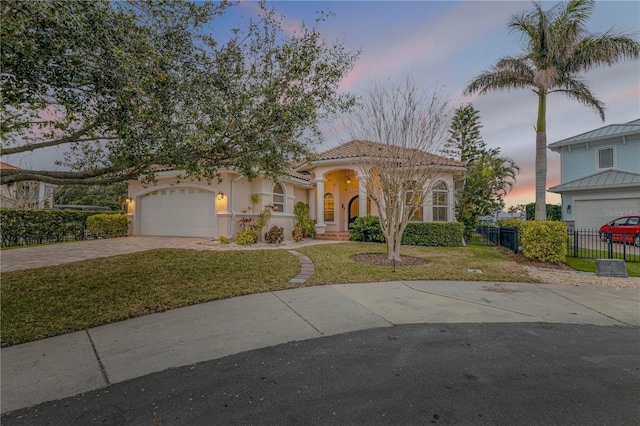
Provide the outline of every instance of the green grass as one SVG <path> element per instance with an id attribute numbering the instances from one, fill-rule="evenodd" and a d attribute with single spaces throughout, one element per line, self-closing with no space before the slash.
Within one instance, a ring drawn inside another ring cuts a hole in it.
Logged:
<path id="1" fill-rule="evenodd" d="M 595 259 L 577 258 L 567 257 L 565 263 L 574 269 L 578 271 L 591 272 L 595 273 L 596 270 Z M 630 277 L 640 277 L 640 262 L 626 262 L 626 268 L 627 272 Z"/>
<path id="2" fill-rule="evenodd" d="M 402 246 L 401 255 L 423 258 L 429 261 L 427 265 L 397 267 L 395 273 L 392 267 L 384 266 L 367 265 L 351 260 L 351 256 L 364 253 L 386 253 L 386 245 L 382 243 L 361 243 L 351 242 L 331 246 L 336 248 L 329 251 L 324 245 L 306 247 L 297 249 L 313 260 L 316 272 L 307 283 L 314 284 L 346 283 L 403 280 L 450 280 L 528 282 L 533 281 L 520 266 L 499 254 L 495 248 L 484 245 L 470 245 L 466 247 L 452 248 L 408 246 Z M 468 272 L 468 269 L 481 269 L 483 274 Z"/>
<path id="3" fill-rule="evenodd" d="M 1 341 L 3 347 L 79 330 L 90 327 L 194 304 L 242 295 L 295 287 L 288 281 L 299 272 L 299 262 L 295 256 L 283 250 L 207 252 L 173 249 L 161 249 L 146 252 L 116 256 L 30 270 L 2 273 L 2 308 Z"/>
<path id="4" fill-rule="evenodd" d="M 242 295 L 293 288 L 289 280 L 298 274 L 300 266 L 296 257 L 285 250 L 230 251 L 210 252 L 173 249 L 162 249 L 29 270 L 3 273 L 1 284 L 2 304 L 1 343 L 3 347 L 66 333 L 139 316 L 199 303 Z M 456 248 L 435 248 L 408 246 L 402 248 L 402 254 L 428 259 L 430 263 L 420 266 L 398 267 L 395 273 L 391 267 L 366 265 L 352 261 L 350 257 L 357 253 L 385 253 L 385 244 L 351 242 L 307 247 L 298 250 L 311 258 L 317 271 L 305 285 L 398 280 L 460 280 L 533 281 L 519 265 L 503 257 L 495 248 L 479 245 Z M 466 269 L 483 269 L 483 274 L 469 273 Z"/>

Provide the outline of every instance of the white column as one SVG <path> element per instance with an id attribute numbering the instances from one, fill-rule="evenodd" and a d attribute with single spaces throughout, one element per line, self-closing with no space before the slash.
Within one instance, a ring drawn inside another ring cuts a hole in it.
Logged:
<path id="1" fill-rule="evenodd" d="M 367 196 L 366 179 L 369 177 L 366 175 L 362 175 L 358 174 L 359 186 L 359 214 L 358 212 L 359 217 L 363 217 L 367 215 Z"/>
<path id="2" fill-rule="evenodd" d="M 315 179 L 317 192 L 316 197 L 316 222 L 316 234 L 324 234 L 326 226 L 324 220 L 324 191 L 325 193 L 324 185 L 325 179 L 323 178 Z"/>

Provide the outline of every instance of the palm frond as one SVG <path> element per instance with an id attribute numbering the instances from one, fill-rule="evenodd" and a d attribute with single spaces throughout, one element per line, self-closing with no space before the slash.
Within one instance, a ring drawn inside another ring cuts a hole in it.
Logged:
<path id="1" fill-rule="evenodd" d="M 528 64 L 526 58 L 522 57 L 504 57 L 499 60 L 497 64 L 478 76 L 470 82 L 465 90 L 465 94 L 479 93 L 482 94 L 494 91 L 516 89 L 524 88 L 532 85 L 534 75 L 534 71 Z"/>
<path id="2" fill-rule="evenodd" d="M 593 109 L 597 113 L 598 113 L 603 121 L 605 120 L 605 111 L 606 109 L 603 102 L 596 98 L 594 94 L 591 91 L 586 81 L 574 78 L 563 80 L 562 84 L 562 88 L 552 90 L 547 93 L 562 93 L 582 104 Z"/>
<path id="3" fill-rule="evenodd" d="M 640 56 L 640 43 L 633 39 L 631 34 L 618 32 L 612 29 L 604 34 L 591 34 L 583 38 L 577 45 L 572 60 L 567 65 L 571 72 L 575 72 L 584 71 L 597 66 L 604 65 L 611 65 L 623 59 L 638 59 Z"/>

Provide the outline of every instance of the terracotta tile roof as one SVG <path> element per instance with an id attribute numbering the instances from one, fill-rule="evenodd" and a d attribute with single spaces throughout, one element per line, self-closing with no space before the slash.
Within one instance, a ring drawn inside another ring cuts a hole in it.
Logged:
<path id="1" fill-rule="evenodd" d="M 353 140 L 319 154 L 313 161 L 317 161 L 354 158 L 362 156 L 375 156 L 379 154 L 380 150 L 384 149 L 385 144 L 362 140 Z M 421 155 L 426 155 L 430 164 L 439 164 L 445 166 L 465 167 L 465 164 L 459 161 L 415 149 L 411 149 L 408 151 L 418 153 Z"/>
<path id="2" fill-rule="evenodd" d="M 4 162 L 1 162 L 0 160 L 0 169 L 11 170 L 21 170 L 21 169 L 17 167 Z"/>

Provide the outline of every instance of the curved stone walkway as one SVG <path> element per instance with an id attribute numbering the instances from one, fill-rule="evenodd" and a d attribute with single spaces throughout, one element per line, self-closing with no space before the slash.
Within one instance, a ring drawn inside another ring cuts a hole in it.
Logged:
<path id="1" fill-rule="evenodd" d="M 295 283 L 300 284 L 304 283 L 313 275 L 314 271 L 314 265 L 310 258 L 299 252 L 295 250 L 288 250 L 288 252 L 296 256 L 300 262 L 301 266 L 301 269 L 297 276 L 290 280 L 291 283 Z"/>

